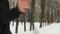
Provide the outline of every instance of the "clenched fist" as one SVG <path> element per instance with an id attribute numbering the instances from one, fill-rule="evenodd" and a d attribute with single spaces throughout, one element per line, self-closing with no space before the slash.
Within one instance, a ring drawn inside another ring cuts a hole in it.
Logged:
<path id="1" fill-rule="evenodd" d="M 29 4 L 31 0 L 17 0 L 17 4 L 18 8 L 21 12 L 26 12 L 29 8 L 30 10 L 30 5 Z"/>

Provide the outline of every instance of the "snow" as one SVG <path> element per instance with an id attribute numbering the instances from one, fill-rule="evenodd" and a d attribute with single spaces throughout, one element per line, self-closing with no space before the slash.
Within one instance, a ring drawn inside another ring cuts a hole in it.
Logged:
<path id="1" fill-rule="evenodd" d="M 27 29 L 25 33 L 24 28 L 24 23 L 20 24 L 22 23 L 19 23 L 18 28 L 18 33 L 15 33 L 15 30 L 16 24 L 15 22 L 13 27 L 11 22 L 10 29 L 12 33 L 13 34 L 60 34 L 60 23 L 54 23 L 50 25 L 42 27 L 43 28 L 39 28 L 39 23 L 34 23 L 35 29 L 30 31 L 29 27 L 30 29 L 30 23 L 25 24 L 28 25 L 26 27 Z"/>

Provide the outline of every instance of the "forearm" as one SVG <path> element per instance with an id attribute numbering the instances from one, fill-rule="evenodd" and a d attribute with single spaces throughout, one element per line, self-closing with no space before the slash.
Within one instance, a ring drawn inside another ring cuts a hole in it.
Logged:
<path id="1" fill-rule="evenodd" d="M 19 13 L 20 14 L 27 11 L 28 10 L 25 10 L 30 8 L 29 4 L 30 0 L 17 0 L 17 8 L 16 8 L 9 10 L 9 19 L 11 20 L 19 17 Z"/>
<path id="2" fill-rule="evenodd" d="M 19 17 L 19 16 L 22 12 L 19 11 L 18 8 L 14 8 L 10 10 L 9 11 L 9 20 L 12 20 Z"/>

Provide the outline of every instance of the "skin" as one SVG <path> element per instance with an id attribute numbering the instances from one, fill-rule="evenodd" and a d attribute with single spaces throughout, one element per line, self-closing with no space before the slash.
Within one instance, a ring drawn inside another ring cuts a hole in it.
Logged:
<path id="1" fill-rule="evenodd" d="M 18 0 L 17 3 L 18 9 L 22 12 L 26 12 L 28 10 L 26 9 L 30 9 L 30 5 L 29 4 L 31 0 Z"/>

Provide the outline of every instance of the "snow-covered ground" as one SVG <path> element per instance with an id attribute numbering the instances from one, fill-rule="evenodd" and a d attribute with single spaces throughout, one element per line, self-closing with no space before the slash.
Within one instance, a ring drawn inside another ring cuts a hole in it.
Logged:
<path id="1" fill-rule="evenodd" d="M 43 28 L 39 28 L 39 25 L 41 24 L 37 23 L 33 23 L 35 24 L 34 27 L 35 25 L 35 30 L 30 31 L 29 27 L 30 29 L 30 23 L 25 24 L 28 25 L 26 27 L 27 29 L 25 33 L 24 30 L 24 22 L 22 25 L 20 22 L 18 28 L 19 26 L 18 31 L 18 33 L 15 33 L 15 25 L 16 27 L 15 23 L 16 24 L 15 22 L 13 27 L 11 22 L 10 29 L 12 33 L 13 34 L 60 34 L 60 23 L 54 23 L 50 25 L 42 27 Z"/>

